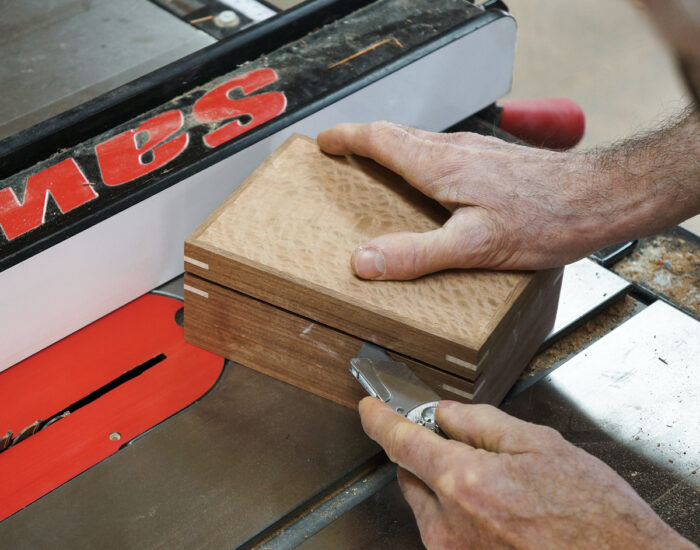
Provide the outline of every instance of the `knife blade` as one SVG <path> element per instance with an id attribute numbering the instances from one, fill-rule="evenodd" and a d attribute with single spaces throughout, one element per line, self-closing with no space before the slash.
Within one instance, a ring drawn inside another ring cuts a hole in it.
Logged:
<path id="1" fill-rule="evenodd" d="M 393 360 L 382 348 L 372 344 L 364 343 L 357 357 L 350 360 L 350 372 L 370 395 L 378 398 L 389 405 L 395 412 L 404 416 L 411 421 L 427 428 L 444 437 L 444 433 L 439 429 L 435 417 L 435 413 L 440 396 L 420 380 L 405 363 Z"/>

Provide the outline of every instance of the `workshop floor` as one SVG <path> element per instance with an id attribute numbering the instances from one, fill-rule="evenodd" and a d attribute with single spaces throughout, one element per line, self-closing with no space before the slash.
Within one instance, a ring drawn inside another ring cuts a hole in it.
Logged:
<path id="1" fill-rule="evenodd" d="M 657 125 L 666 118 L 682 110 L 690 101 L 675 68 L 673 59 L 639 7 L 630 0 L 588 0 L 581 2 L 554 0 L 508 0 L 507 4 L 518 22 L 518 36 L 513 90 L 509 97 L 520 98 L 543 97 L 567 97 L 579 102 L 587 115 L 587 131 L 581 146 L 586 149 L 607 144 Z M 682 225 L 700 236 L 700 215 Z"/>

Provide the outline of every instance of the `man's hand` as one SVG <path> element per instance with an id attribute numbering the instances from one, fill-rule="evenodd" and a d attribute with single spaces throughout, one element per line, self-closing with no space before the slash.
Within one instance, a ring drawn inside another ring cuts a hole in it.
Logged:
<path id="1" fill-rule="evenodd" d="M 358 276 L 370 279 L 412 279 L 431 272 L 452 268 L 539 269 L 565 265 L 611 243 L 656 233 L 693 215 L 700 209 L 700 186 L 696 185 L 700 171 L 695 160 L 700 150 L 697 116 L 689 115 L 682 123 L 625 147 L 595 154 L 562 153 L 510 144 L 495 138 L 469 133 L 443 134 L 427 132 L 384 122 L 365 124 L 341 124 L 317 136 L 321 149 L 333 155 L 356 154 L 371 158 L 403 177 L 410 184 L 441 204 L 453 214 L 442 228 L 426 233 L 401 233 L 379 236 L 355 250 L 351 262 Z"/>
<path id="2" fill-rule="evenodd" d="M 516 548 L 521 549 L 596 549 L 695 548 L 666 525 L 621 477 L 602 462 L 567 442 L 555 430 L 521 421 L 487 405 L 463 405 L 453 402 L 441 402 L 437 410 L 437 421 L 441 428 L 453 440 L 446 440 L 396 414 L 376 398 L 365 398 L 359 403 L 364 431 L 385 449 L 390 459 L 399 465 L 398 478 L 403 494 L 413 510 L 425 545 L 430 549 Z"/>

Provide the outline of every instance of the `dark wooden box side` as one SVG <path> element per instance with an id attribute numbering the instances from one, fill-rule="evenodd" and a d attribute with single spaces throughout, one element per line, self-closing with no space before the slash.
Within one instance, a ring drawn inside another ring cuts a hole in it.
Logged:
<path id="1" fill-rule="evenodd" d="M 482 365 L 484 384 L 475 394 L 474 402 L 499 404 L 519 377 L 554 326 L 563 276 L 563 267 L 536 272 L 536 284 L 531 284 L 515 302 L 511 312 L 497 337 L 489 342 L 489 355 L 483 358 Z"/>
<path id="2" fill-rule="evenodd" d="M 356 408 L 358 401 L 367 394 L 350 374 L 350 359 L 356 356 L 362 345 L 362 340 L 187 273 L 185 277 L 185 337 L 186 341 L 283 381 L 351 408 Z M 405 362 L 421 380 L 434 389 L 442 398 L 470 402 L 476 387 L 481 391 L 482 380 L 469 381 L 395 353 L 389 352 L 394 359 Z"/>
<path id="3" fill-rule="evenodd" d="M 361 339 L 189 274 L 185 274 L 185 339 L 189 342 L 271 376 L 351 408 L 366 394 L 349 373 L 349 362 L 358 352 L 362 344 Z M 393 358 L 409 365 L 417 376 L 444 398 L 460 401 L 499 404 L 551 329 L 556 311 L 562 269 L 542 272 L 540 284 L 534 287 L 537 296 L 524 298 L 522 304 L 515 304 L 517 313 L 504 328 L 504 337 L 495 342 L 492 351 L 485 359 L 484 374 L 474 382 L 395 353 L 390 352 Z"/>

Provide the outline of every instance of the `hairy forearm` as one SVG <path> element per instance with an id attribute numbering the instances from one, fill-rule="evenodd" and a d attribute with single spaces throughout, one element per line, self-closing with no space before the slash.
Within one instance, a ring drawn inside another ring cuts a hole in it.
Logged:
<path id="1" fill-rule="evenodd" d="M 627 140 L 610 148 L 587 153 L 594 175 L 590 185 L 598 188 L 595 194 L 599 203 L 596 209 L 601 213 L 601 231 L 606 233 L 606 241 L 618 241 L 651 235 L 675 225 L 690 217 L 700 213 L 700 115 L 697 110 L 689 110 L 660 130 Z"/>

